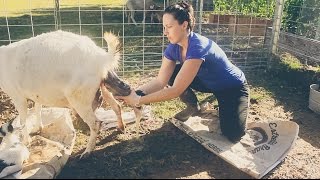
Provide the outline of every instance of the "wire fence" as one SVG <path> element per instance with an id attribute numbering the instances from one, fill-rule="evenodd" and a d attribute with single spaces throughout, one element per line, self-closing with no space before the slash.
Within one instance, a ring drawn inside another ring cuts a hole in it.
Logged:
<path id="1" fill-rule="evenodd" d="M 296 56 L 300 59 L 302 63 L 310 65 L 319 66 L 320 64 L 320 0 L 279 0 L 279 2 L 283 3 L 283 12 L 280 17 L 282 21 L 281 28 L 281 32 L 279 35 L 279 40 L 276 46 L 276 53 L 280 54 L 285 53 L 289 53 Z"/>
<path id="2" fill-rule="evenodd" d="M 135 17 L 137 24 L 131 23 L 126 15 L 130 11 L 125 7 L 126 0 L 0 0 L 0 45 L 6 45 L 24 39 L 36 36 L 43 33 L 59 29 L 73 32 L 79 34 L 88 36 L 95 41 L 97 45 L 107 49 L 105 41 L 103 39 L 103 32 L 110 31 L 118 35 L 122 43 L 122 58 L 119 70 L 122 74 L 133 72 L 144 72 L 156 70 L 160 67 L 163 53 L 168 43 L 167 39 L 162 35 L 162 21 L 155 18 L 155 22 L 151 22 L 151 15 L 157 14 L 161 14 L 167 5 L 173 2 L 173 0 L 152 0 L 160 7 L 157 9 L 149 10 L 144 8 L 136 10 Z M 230 60 L 244 71 L 254 71 L 266 68 L 268 64 L 271 50 L 276 46 L 277 50 L 282 50 L 288 48 L 292 51 L 297 51 L 290 47 L 283 45 L 282 41 L 284 34 L 293 33 L 282 27 L 283 32 L 278 34 L 278 41 L 277 37 L 275 21 L 283 19 L 283 13 L 279 16 L 274 10 L 277 4 L 284 0 L 271 0 L 259 1 L 261 4 L 253 6 L 257 1 L 231 0 L 228 2 L 220 0 L 192 0 L 196 16 L 196 26 L 195 31 L 215 41 L 226 53 Z M 301 38 L 310 38 L 308 32 L 301 37 L 302 25 L 294 32 Z M 300 18 L 303 15 L 302 10 L 310 7 L 304 4 L 299 8 L 301 9 Z M 315 33 L 314 40 L 319 39 L 319 33 Z M 145 12 L 146 19 L 145 22 L 141 23 Z M 316 56 L 314 60 L 318 60 Z"/>

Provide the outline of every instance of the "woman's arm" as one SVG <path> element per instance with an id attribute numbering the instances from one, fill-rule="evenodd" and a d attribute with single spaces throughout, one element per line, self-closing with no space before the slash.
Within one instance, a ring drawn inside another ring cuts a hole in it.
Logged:
<path id="1" fill-rule="evenodd" d="M 172 75 L 175 68 L 175 61 L 168 60 L 166 57 L 163 57 L 162 63 L 157 77 L 146 84 L 143 85 L 138 88 L 138 90 L 140 90 L 144 92 L 146 94 L 150 94 L 154 92 L 158 91 L 164 88 L 167 84 L 169 80 Z"/>
<path id="2" fill-rule="evenodd" d="M 192 59 L 185 61 L 176 77 L 175 82 L 174 80 L 173 86 L 155 92 L 142 97 L 138 99 L 140 101 L 133 104 L 135 104 L 139 103 L 140 104 L 147 104 L 149 103 L 163 101 L 172 99 L 177 97 L 182 94 L 185 90 L 191 83 L 195 77 L 203 61 L 201 60 L 195 59 Z"/>
<path id="3" fill-rule="evenodd" d="M 173 86 L 153 92 L 141 97 L 136 94 L 133 90 L 129 96 L 124 96 L 118 97 L 116 98 L 124 100 L 127 104 L 131 105 L 148 104 L 154 102 L 158 102 L 172 99 L 177 97 L 185 91 L 185 90 L 191 83 L 195 77 L 201 65 L 202 61 L 203 60 L 195 59 L 192 59 L 185 61 L 176 77 L 175 82 L 174 80 Z M 175 66 L 175 63 L 173 67 L 173 68 L 170 66 L 166 68 L 161 68 L 161 72 L 159 72 L 160 76 L 157 77 L 160 79 L 160 82 L 166 82 L 165 86 L 171 76 Z M 171 72 L 169 76 L 163 75 L 161 74 L 166 72 Z M 163 60 L 165 61 L 169 61 L 171 60 L 165 59 Z M 168 65 L 172 62 L 166 62 L 163 64 L 169 63 Z"/>

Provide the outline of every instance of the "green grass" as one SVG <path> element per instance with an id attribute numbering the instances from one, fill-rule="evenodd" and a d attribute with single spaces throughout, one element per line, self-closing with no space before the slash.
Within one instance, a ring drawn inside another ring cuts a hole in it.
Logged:
<path id="1" fill-rule="evenodd" d="M 298 59 L 294 56 L 292 56 L 292 55 L 288 53 L 285 53 L 281 55 L 280 58 L 280 59 L 283 63 L 285 65 L 289 68 L 287 69 L 297 70 L 302 68 L 303 66 L 299 59 Z"/>

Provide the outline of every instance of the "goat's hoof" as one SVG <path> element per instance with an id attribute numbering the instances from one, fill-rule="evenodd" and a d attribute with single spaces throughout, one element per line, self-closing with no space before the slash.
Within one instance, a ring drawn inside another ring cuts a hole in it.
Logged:
<path id="1" fill-rule="evenodd" d="M 38 130 L 38 131 L 31 133 L 30 132 L 30 136 L 42 135 L 41 134 L 41 130 Z"/>
<path id="2" fill-rule="evenodd" d="M 118 128 L 117 129 L 123 133 L 125 133 L 125 127 L 123 126 L 118 126 Z"/>
<path id="3" fill-rule="evenodd" d="M 124 130 L 122 130 L 118 128 L 116 129 L 122 133 L 122 134 L 126 134 L 126 131 Z"/>
<path id="4" fill-rule="evenodd" d="M 89 157 L 90 153 L 85 151 L 86 152 L 84 152 L 80 155 L 79 159 L 85 159 Z"/>
<path id="5" fill-rule="evenodd" d="M 138 135 L 137 134 L 134 138 L 137 142 L 142 143 L 144 142 L 144 138 L 143 138 Z"/>

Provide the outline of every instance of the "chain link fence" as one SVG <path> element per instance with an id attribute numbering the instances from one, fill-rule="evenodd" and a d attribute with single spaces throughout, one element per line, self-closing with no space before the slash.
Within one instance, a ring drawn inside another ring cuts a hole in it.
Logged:
<path id="1" fill-rule="evenodd" d="M 303 64 L 315 66 L 320 66 L 320 0 L 278 0 L 279 7 L 280 11 L 275 16 L 281 23 L 281 30 L 278 35 L 279 37 L 277 41 L 273 45 L 273 52 L 280 55 L 284 53 L 289 53 L 293 55 L 299 59 Z"/>
<path id="2" fill-rule="evenodd" d="M 136 9 L 135 18 L 137 24 L 128 21 L 127 15 L 129 11 L 125 5 L 127 0 L 0 0 L 0 45 L 5 45 L 43 33 L 59 29 L 73 32 L 79 34 L 88 36 L 95 41 L 98 46 L 107 49 L 103 36 L 104 31 L 111 31 L 120 37 L 122 44 L 122 58 L 119 70 L 122 74 L 133 72 L 143 72 L 157 70 L 160 66 L 163 52 L 169 42 L 162 33 L 162 22 L 158 18 L 152 23 L 150 16 L 162 12 L 167 5 L 174 2 L 174 0 L 153 0 L 159 8 L 151 10 L 145 9 Z M 304 0 L 302 4 L 292 5 L 285 4 L 284 0 L 232 0 L 228 1 L 222 0 L 188 0 L 194 6 L 196 17 L 196 26 L 195 31 L 213 40 L 222 47 L 232 62 L 237 65 L 244 71 L 254 71 L 267 68 L 271 52 L 286 51 L 297 52 L 309 61 L 319 61 L 318 55 L 299 51 L 283 42 L 293 36 L 299 39 L 312 39 L 312 43 L 316 43 L 319 49 L 319 35 L 319 2 L 315 0 Z M 299 10 L 298 18 L 289 18 L 290 7 L 292 11 Z M 312 20 L 304 18 L 308 14 L 312 16 Z M 314 1 L 315 5 L 308 4 L 307 1 Z M 141 23 L 145 12 L 146 20 Z M 314 13 L 310 14 L 311 6 Z M 311 48 L 303 49 L 308 52 Z"/>

